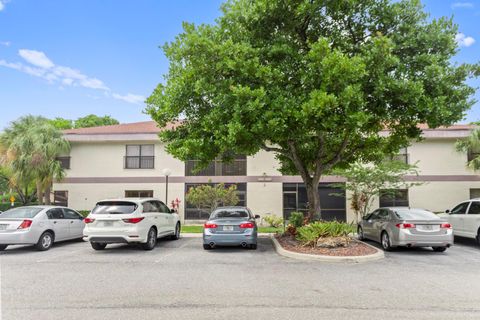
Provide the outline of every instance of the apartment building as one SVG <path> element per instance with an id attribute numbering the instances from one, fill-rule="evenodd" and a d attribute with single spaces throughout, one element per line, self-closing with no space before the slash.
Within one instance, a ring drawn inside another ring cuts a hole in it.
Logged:
<path id="1" fill-rule="evenodd" d="M 285 176 L 280 173 L 273 153 L 261 151 L 253 156 L 237 155 L 232 163 L 214 161 L 205 169 L 196 172 L 197 161 L 193 160 L 185 162 L 179 161 L 167 153 L 158 138 L 160 130 L 153 121 L 100 127 L 66 130 L 65 136 L 72 146 L 70 154 L 60 158 L 66 170 L 66 178 L 54 184 L 55 202 L 80 210 L 91 210 L 97 201 L 108 198 L 129 197 L 157 197 L 169 204 L 176 199 L 180 200 L 179 212 L 183 220 L 204 220 L 209 214 L 185 203 L 185 195 L 191 187 L 201 184 L 212 183 L 236 184 L 241 205 L 249 206 L 255 214 L 271 214 L 287 216 L 291 211 L 306 211 L 307 199 L 305 190 L 300 176 Z M 454 147 L 456 141 L 468 136 L 473 127 L 466 125 L 457 125 L 447 128 L 433 129 L 423 128 L 424 141 L 414 143 L 400 152 L 397 158 L 409 163 L 417 163 L 420 176 L 405 178 L 422 180 L 424 184 L 395 192 L 394 197 L 390 194 L 380 195 L 375 204 L 379 206 L 403 205 L 425 208 L 434 211 L 443 211 L 460 201 L 473 197 L 480 197 L 480 177 L 466 167 L 468 158 L 475 155 L 458 153 Z M 324 176 L 319 189 L 322 205 L 323 218 L 351 221 L 355 218 L 348 202 L 349 195 L 340 188 L 335 188 L 331 183 L 345 183 L 343 178 Z M 166 191 L 168 177 L 168 196 Z"/>

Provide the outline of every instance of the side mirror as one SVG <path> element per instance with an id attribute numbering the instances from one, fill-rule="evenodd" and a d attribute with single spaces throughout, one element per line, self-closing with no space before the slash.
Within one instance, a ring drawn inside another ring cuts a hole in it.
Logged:
<path id="1" fill-rule="evenodd" d="M 450 214 L 450 210 L 448 208 L 446 211 L 445 209 L 445 213 Z"/>
<path id="2" fill-rule="evenodd" d="M 255 219 L 260 219 L 260 215 L 255 215 L 255 217 L 254 215 Z"/>
<path id="3" fill-rule="evenodd" d="M 173 209 L 170 209 L 170 213 L 172 213 L 172 214 L 177 212 Z"/>

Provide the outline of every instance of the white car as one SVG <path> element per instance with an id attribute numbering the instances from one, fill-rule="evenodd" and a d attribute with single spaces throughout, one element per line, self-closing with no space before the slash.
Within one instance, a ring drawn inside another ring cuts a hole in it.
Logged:
<path id="1" fill-rule="evenodd" d="M 480 198 L 465 201 L 461 203 L 456 206 L 451 210 L 446 210 L 447 216 L 446 216 L 453 229 L 454 235 L 464 237 L 475 239 L 480 245 Z"/>
<path id="2" fill-rule="evenodd" d="M 151 198 L 127 198 L 123 199 L 113 199 L 100 201 L 85 219 L 84 240 L 89 241 L 93 249 L 98 250 L 103 250 L 109 244 L 116 243 L 139 244 L 146 250 L 152 250 L 155 246 L 158 238 L 163 237 L 169 237 L 176 240 L 180 238 L 180 220 L 178 214 L 169 209 L 164 203 L 157 199 Z"/>

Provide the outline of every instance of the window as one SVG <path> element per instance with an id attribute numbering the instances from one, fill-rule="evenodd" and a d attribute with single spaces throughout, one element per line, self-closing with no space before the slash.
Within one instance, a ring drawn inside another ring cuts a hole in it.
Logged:
<path id="1" fill-rule="evenodd" d="M 65 219 L 75 219 L 77 220 L 81 218 L 81 216 L 76 212 L 70 209 L 63 209 Z"/>
<path id="2" fill-rule="evenodd" d="M 398 189 L 396 190 L 382 190 L 380 193 L 380 207 L 390 207 L 403 206 L 408 207 L 409 205 L 408 189 Z"/>
<path id="3" fill-rule="evenodd" d="M 156 204 L 160 211 L 160 212 L 165 213 L 171 213 L 170 210 L 163 202 L 159 201 L 155 201 Z"/>
<path id="4" fill-rule="evenodd" d="M 144 213 L 153 212 L 161 212 L 159 207 L 156 201 L 147 201 L 142 204 L 143 206 L 143 211 Z"/>
<path id="5" fill-rule="evenodd" d="M 152 198 L 153 196 L 153 190 L 128 190 L 126 191 L 125 192 L 125 197 L 128 198 Z"/>
<path id="6" fill-rule="evenodd" d="M 64 219 L 64 214 L 62 209 L 60 208 L 52 208 L 54 209 L 50 209 L 47 213 L 47 217 L 50 219 Z"/>
<path id="7" fill-rule="evenodd" d="M 208 219 L 211 213 L 208 210 L 200 208 L 200 209 L 186 202 L 185 209 L 185 219 L 192 220 L 197 220 L 199 219 L 204 220 Z M 236 183 L 237 189 L 237 195 L 240 201 L 235 205 L 240 206 L 246 206 L 246 199 L 247 183 Z M 206 184 L 185 184 L 185 194 L 187 194 L 190 188 L 199 186 L 200 185 L 204 185 Z M 232 185 L 232 183 L 225 183 L 225 187 L 228 187 Z M 217 184 L 212 183 L 207 185 L 211 185 L 213 186 Z"/>
<path id="8" fill-rule="evenodd" d="M 211 214 L 210 219 L 231 218 L 249 218 L 249 214 L 247 210 L 243 209 L 217 209 Z"/>
<path id="9" fill-rule="evenodd" d="M 477 201 L 473 201 L 471 204 L 471 205 L 468 212 L 469 215 L 475 215 L 480 214 L 480 202 Z"/>
<path id="10" fill-rule="evenodd" d="M 397 154 L 389 157 L 388 156 L 387 160 L 394 161 L 398 161 L 407 164 L 409 163 L 409 157 L 408 153 L 407 148 L 401 148 Z"/>
<path id="11" fill-rule="evenodd" d="M 389 211 L 387 210 L 382 210 L 384 209 L 380 210 L 379 209 L 378 218 L 378 219 L 383 220 L 385 220 L 389 218 Z"/>
<path id="12" fill-rule="evenodd" d="M 56 160 L 60 162 L 61 168 L 66 169 L 70 169 L 70 161 L 71 157 L 67 156 L 60 156 L 62 157 L 57 157 Z"/>
<path id="13" fill-rule="evenodd" d="M 340 188 L 336 188 L 328 184 L 322 183 L 319 187 L 318 191 L 320 196 L 320 200 L 322 211 L 322 220 L 333 220 L 346 221 L 346 206 L 345 191 Z M 283 183 L 283 209 L 284 219 L 288 220 L 291 212 L 298 211 L 302 212 L 306 215 L 308 204 L 307 193 L 304 184 L 296 183 Z"/>
<path id="14" fill-rule="evenodd" d="M 96 207 L 92 210 L 92 214 L 130 214 L 134 212 L 137 208 L 137 204 L 132 202 L 122 201 L 103 201 L 98 203 L 97 203 Z"/>
<path id="15" fill-rule="evenodd" d="M 453 208 L 450 214 L 466 214 L 467 209 L 469 205 L 469 202 L 464 202 L 466 203 L 462 203 Z"/>
<path id="16" fill-rule="evenodd" d="M 189 160 L 185 162 L 185 166 L 186 176 L 239 176 L 246 175 L 246 155 L 238 155 L 230 162 L 223 162 L 219 160 L 212 161 L 207 167 L 197 172 L 200 162 L 199 160 Z"/>
<path id="17" fill-rule="evenodd" d="M 54 191 L 54 205 L 58 206 L 62 206 L 67 207 L 68 205 L 68 191 Z"/>
<path id="18" fill-rule="evenodd" d="M 470 189 L 470 199 L 480 198 L 480 189 L 476 188 L 477 189 Z"/>
<path id="19" fill-rule="evenodd" d="M 154 144 L 150 145 L 126 145 L 125 168 L 128 169 L 154 169 L 154 158 L 155 160 L 154 151 Z"/>

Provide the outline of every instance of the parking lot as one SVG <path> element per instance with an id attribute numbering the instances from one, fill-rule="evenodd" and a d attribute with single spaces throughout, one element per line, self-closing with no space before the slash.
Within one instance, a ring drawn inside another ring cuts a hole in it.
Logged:
<path id="1" fill-rule="evenodd" d="M 384 260 L 359 264 L 331 264 L 301 261 L 277 256 L 269 238 L 260 238 L 257 251 L 233 248 L 203 251 L 200 238 L 183 238 L 177 241 L 160 241 L 155 249 L 149 252 L 137 248 L 120 245 L 110 246 L 104 251 L 94 252 L 87 243 L 77 241 L 57 244 L 48 252 L 38 252 L 30 247 L 11 247 L 1 254 L 1 277 L 2 319 L 224 319 L 241 318 L 264 319 L 421 319 L 480 319 L 480 249 L 470 240 L 457 241 L 456 246 L 440 254 L 427 249 L 401 249 L 387 254 Z"/>

